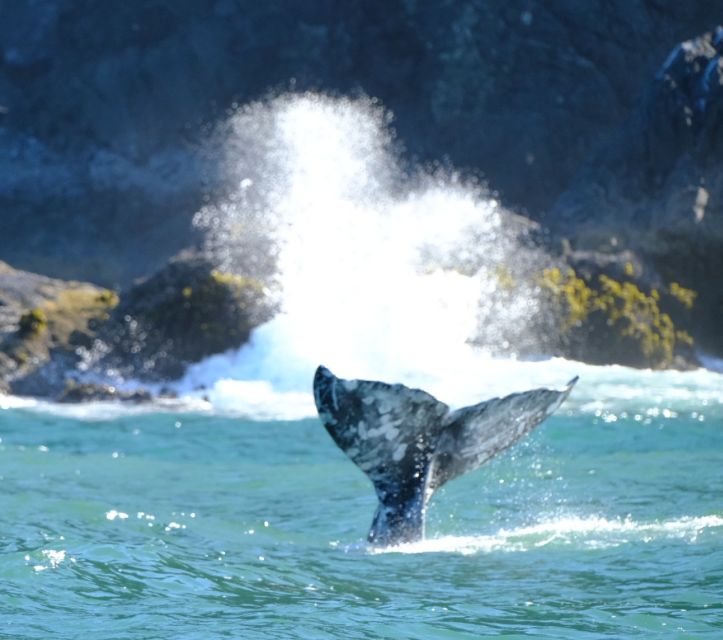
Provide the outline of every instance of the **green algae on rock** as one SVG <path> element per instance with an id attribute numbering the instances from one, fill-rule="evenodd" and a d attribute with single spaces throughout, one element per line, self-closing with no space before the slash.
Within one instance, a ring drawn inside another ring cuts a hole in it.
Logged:
<path id="1" fill-rule="evenodd" d="M 47 327 L 47 318 L 42 308 L 35 308 L 23 313 L 19 319 L 18 328 L 19 335 L 37 335 L 43 332 Z"/>

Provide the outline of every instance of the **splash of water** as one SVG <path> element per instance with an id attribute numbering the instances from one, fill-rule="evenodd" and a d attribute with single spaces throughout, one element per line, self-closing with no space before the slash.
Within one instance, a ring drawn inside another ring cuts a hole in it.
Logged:
<path id="1" fill-rule="evenodd" d="M 453 405 L 469 404 L 484 398 L 539 386 L 560 386 L 577 374 L 582 378 L 567 406 L 611 420 L 627 412 L 645 417 L 648 411 L 719 411 L 721 378 L 712 372 L 643 372 L 616 366 L 594 367 L 561 359 L 515 360 L 514 349 L 544 353 L 546 333 L 552 334 L 555 319 L 542 312 L 538 294 L 529 275 L 549 265 L 550 257 L 530 243 L 530 223 L 501 207 L 480 184 L 441 171 L 406 172 L 395 148 L 388 115 L 372 100 L 336 99 L 311 94 L 284 96 L 267 103 L 251 104 L 233 116 L 212 143 L 224 152 L 225 179 L 233 186 L 219 202 L 209 204 L 197 215 L 197 223 L 206 233 L 207 249 L 224 268 L 269 279 L 274 273 L 282 312 L 254 332 L 249 343 L 237 351 L 215 356 L 191 367 L 178 389 L 182 395 L 204 394 L 215 409 L 262 418 L 296 418 L 316 415 L 309 387 L 315 367 L 321 362 L 343 377 L 381 379 L 421 387 Z"/>
<path id="2" fill-rule="evenodd" d="M 315 367 L 322 362 L 342 375 L 398 380 L 439 391 L 466 397 L 468 384 L 459 384 L 473 375 L 475 396 L 479 395 L 480 379 L 490 379 L 490 351 L 531 336 L 538 304 L 533 290 L 508 296 L 503 282 L 546 258 L 541 251 L 520 251 L 519 239 L 530 231 L 530 224 L 501 207 L 478 183 L 462 181 L 457 175 L 419 171 L 413 177 L 404 172 L 395 151 L 386 113 L 370 100 L 357 101 L 308 95 L 281 97 L 267 104 L 253 104 L 235 115 L 225 129 L 226 171 L 236 187 L 221 204 L 208 205 L 196 219 L 207 232 L 207 247 L 228 268 L 255 270 L 253 265 L 275 263 L 278 270 L 282 313 L 254 332 L 250 343 L 237 352 L 217 356 L 191 368 L 180 388 L 184 392 L 203 385 L 216 403 L 257 401 L 265 396 L 278 406 L 278 393 L 303 393 L 309 409 L 308 387 Z M 260 236 L 271 239 L 264 258 L 250 259 L 259 249 L 251 241 Z M 284 396 L 298 406 L 299 396 Z"/>

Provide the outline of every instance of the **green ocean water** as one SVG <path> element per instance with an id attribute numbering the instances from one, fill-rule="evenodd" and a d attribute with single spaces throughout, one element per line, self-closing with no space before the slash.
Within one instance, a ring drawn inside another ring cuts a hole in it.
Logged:
<path id="1" fill-rule="evenodd" d="M 218 413 L 115 410 L 99 406 L 80 414 L 49 407 L 14 407 L 0 412 L 0 638 L 482 638 L 723 638 L 723 413 L 720 406 L 664 412 L 602 414 L 573 406 L 546 422 L 532 437 L 475 472 L 448 485 L 433 500 L 426 541 L 397 549 L 373 550 L 363 543 L 376 502 L 369 482 L 332 442 L 317 420 L 255 421 Z"/>

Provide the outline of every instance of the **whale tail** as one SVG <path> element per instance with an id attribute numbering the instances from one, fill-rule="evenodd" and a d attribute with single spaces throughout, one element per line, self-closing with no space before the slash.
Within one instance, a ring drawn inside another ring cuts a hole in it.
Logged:
<path id="1" fill-rule="evenodd" d="M 336 377 L 325 367 L 319 366 L 314 377 L 314 397 L 321 421 L 335 442 L 372 480 L 379 502 L 368 537 L 371 543 L 386 546 L 423 539 L 427 506 L 434 491 L 450 480 L 477 467 L 516 442 L 555 411 L 569 394 L 577 379 L 573 378 L 563 390 L 539 389 L 493 399 L 454 411 L 428 393 L 399 384 L 360 380 L 344 380 Z"/>

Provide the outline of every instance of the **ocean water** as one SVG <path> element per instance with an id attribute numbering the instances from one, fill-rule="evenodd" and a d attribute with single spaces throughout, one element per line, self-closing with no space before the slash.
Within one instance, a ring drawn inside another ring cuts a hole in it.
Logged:
<path id="1" fill-rule="evenodd" d="M 376 503 L 370 483 L 333 443 L 316 419 L 262 421 L 205 410 L 165 407 L 125 410 L 100 404 L 68 408 L 4 398 L 0 417 L 0 638 L 475 638 L 479 637 L 620 638 L 719 638 L 723 629 L 723 404 L 704 393 L 697 397 L 685 385 L 685 373 L 668 384 L 672 400 L 635 398 L 601 411 L 573 399 L 527 440 L 471 474 L 449 484 L 433 498 L 426 541 L 389 549 L 370 549 L 364 541 Z M 599 386 L 590 367 L 581 383 L 582 398 Z M 630 387 L 639 383 L 637 372 L 625 372 Z"/>
<path id="2" fill-rule="evenodd" d="M 247 346 L 197 363 L 174 386 L 180 398 L 143 405 L 103 403 L 59 405 L 26 398 L 0 397 L 0 638 L 480 638 L 721 638 L 723 626 L 723 377 L 714 371 L 656 372 L 592 366 L 544 356 L 544 331 L 556 319 L 545 317 L 530 274 L 548 264 L 549 256 L 520 239 L 520 222 L 478 181 L 432 167 L 409 168 L 396 148 L 389 116 L 373 100 L 348 100 L 305 94 L 240 107 L 208 142 L 230 191 L 198 212 L 197 225 L 206 235 L 206 249 L 223 267 L 266 278 L 271 264 L 276 275 L 267 285 L 281 307 L 278 316 L 254 332 Z M 450 483 L 433 498 L 425 541 L 394 548 L 371 548 L 364 542 L 376 503 L 370 482 L 336 447 L 317 420 L 309 385 L 318 363 L 344 377 L 381 379 L 421 387 L 455 406 L 537 386 L 561 386 L 577 374 L 581 379 L 564 406 L 531 436 L 476 471 Z M 523 361 L 515 348 L 540 356 Z"/>

